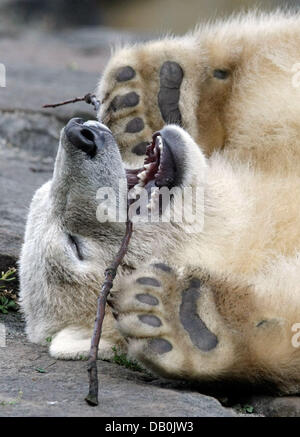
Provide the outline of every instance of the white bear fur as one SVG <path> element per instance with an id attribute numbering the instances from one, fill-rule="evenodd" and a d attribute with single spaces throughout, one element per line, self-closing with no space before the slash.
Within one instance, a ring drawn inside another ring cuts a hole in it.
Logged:
<path id="1" fill-rule="evenodd" d="M 191 365 L 190 370 L 196 379 L 209 376 L 214 379 L 225 372 L 229 379 L 256 375 L 258 382 L 261 374 L 269 374 L 271 380 L 286 392 L 297 392 L 300 387 L 300 349 L 292 346 L 292 326 L 300 321 L 300 134 L 300 89 L 292 86 L 293 65 L 300 61 L 300 15 L 277 13 L 269 15 L 251 14 L 204 26 L 182 38 L 170 38 L 118 50 L 113 56 L 101 81 L 98 94 L 112 98 L 120 92 L 113 79 L 116 69 L 124 65 L 130 65 L 142 74 L 128 87 L 123 84 L 122 94 L 135 87 L 144 97 L 136 110 L 143 114 L 146 110 L 149 118 L 144 132 L 135 136 L 135 143 L 150 137 L 154 127 L 160 129 L 163 124 L 156 102 L 159 85 L 156 80 L 150 80 L 160 65 L 171 57 L 186 68 L 181 90 L 180 107 L 186 132 L 174 125 L 168 128 L 177 130 L 185 147 L 186 169 L 184 185 L 195 185 L 204 178 L 205 197 L 204 228 L 197 234 L 186 234 L 184 226 L 156 225 L 146 230 L 137 227 L 125 263 L 135 269 L 161 257 L 178 272 L 179 278 L 183 278 L 191 271 L 206 271 L 224 285 L 224 305 L 222 311 L 217 304 L 207 303 L 206 323 L 220 333 L 224 346 L 218 355 L 203 357 L 203 362 Z M 27 324 L 26 330 L 30 341 L 43 344 L 48 336 L 54 337 L 49 350 L 52 356 L 65 359 L 76 359 L 87 355 L 95 316 L 96 300 L 105 267 L 117 249 L 124 226 L 105 228 L 105 237 L 98 241 L 98 232 L 80 231 L 80 220 L 74 225 L 76 234 L 83 239 L 87 258 L 84 263 L 78 261 L 68 246 L 65 234 L 68 221 L 65 217 L 66 210 L 58 213 L 57 200 L 53 196 L 66 196 L 73 178 L 66 179 L 55 191 L 52 187 L 62 175 L 67 161 L 61 156 L 65 141 L 63 132 L 53 180 L 37 191 L 31 205 L 20 263 L 21 301 Z M 109 124 L 117 139 L 123 159 L 133 168 L 138 160 L 125 147 L 134 140 L 124 130 L 127 113 L 125 108 L 117 120 L 102 120 Z M 106 317 L 100 356 L 109 358 L 112 345 L 125 348 L 125 342 L 115 328 L 114 320 L 110 314 Z M 232 74 L 225 83 L 214 82 L 209 74 L 216 68 L 227 68 Z M 73 212 L 82 214 L 80 192 L 75 191 L 69 195 L 74 196 Z M 257 324 L 267 319 L 266 327 L 258 331 Z M 127 273 L 124 268 L 117 279 L 117 285 Z M 101 118 L 107 109 L 104 101 Z"/>

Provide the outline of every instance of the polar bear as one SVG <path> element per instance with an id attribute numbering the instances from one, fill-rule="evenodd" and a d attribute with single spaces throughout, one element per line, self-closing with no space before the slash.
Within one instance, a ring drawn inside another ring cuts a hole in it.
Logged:
<path id="1" fill-rule="evenodd" d="M 135 225 L 131 243 L 112 290 L 99 351 L 99 358 L 110 358 L 113 346 L 119 347 L 155 374 L 200 382 L 219 381 L 241 381 L 275 387 L 281 393 L 298 393 L 300 388 L 300 352 L 298 334 L 300 319 L 300 91 L 297 81 L 297 65 L 300 61 L 300 15 L 277 12 L 270 15 L 249 14 L 203 26 L 183 37 L 172 37 L 119 49 L 114 53 L 100 82 L 97 93 L 102 102 L 96 123 L 73 118 L 62 131 L 53 178 L 36 192 L 30 208 L 20 262 L 21 304 L 26 320 L 26 332 L 31 342 L 42 343 L 51 336 L 50 355 L 63 359 L 78 359 L 88 354 L 96 310 L 96 302 L 105 269 L 118 249 L 125 229 L 124 223 L 109 221 L 101 224 L 97 217 L 97 193 L 100 187 L 112 187 L 118 205 L 126 193 L 119 189 L 122 180 L 138 195 L 139 188 L 161 187 L 174 188 L 203 188 L 203 207 L 190 233 L 185 222 L 159 222 Z M 177 193 L 169 202 L 174 206 Z"/>

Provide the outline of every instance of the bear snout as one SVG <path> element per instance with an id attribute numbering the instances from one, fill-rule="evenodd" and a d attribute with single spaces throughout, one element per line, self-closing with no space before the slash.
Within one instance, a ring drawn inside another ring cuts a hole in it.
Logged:
<path id="1" fill-rule="evenodd" d="M 65 133 L 67 138 L 72 145 L 76 148 L 81 150 L 87 154 L 90 158 L 94 158 L 97 152 L 97 150 L 104 146 L 106 141 L 106 134 L 112 135 L 111 134 L 110 130 L 100 123 L 96 121 L 89 121 L 85 123 L 81 118 L 72 118 L 68 123 L 65 128 Z"/>

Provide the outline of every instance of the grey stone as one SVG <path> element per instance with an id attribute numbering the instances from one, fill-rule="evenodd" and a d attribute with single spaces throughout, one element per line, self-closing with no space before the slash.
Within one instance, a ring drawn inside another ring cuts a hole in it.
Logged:
<path id="1" fill-rule="evenodd" d="M 19 255 L 23 237 L 26 218 L 30 201 L 35 190 L 51 177 L 54 161 L 44 161 L 42 154 L 38 157 L 29 154 L 25 151 L 8 145 L 3 146 L 3 140 L 0 146 L 0 196 L 1 200 L 0 205 L 0 271 L 5 271 L 10 267 L 14 266 Z M 33 171 L 33 169 L 39 170 L 41 171 Z"/>
<path id="2" fill-rule="evenodd" d="M 18 110 L 34 113 L 41 112 L 46 115 L 52 115 L 65 122 L 71 118 L 77 116 L 87 119 L 95 118 L 95 113 L 92 106 L 82 102 L 68 105 L 56 108 L 42 109 L 43 104 L 50 104 L 74 98 L 83 96 L 94 89 L 100 75 L 81 71 L 76 71 L 48 68 L 44 68 L 37 66 L 33 69 L 25 64 L 13 65 L 15 66 L 8 65 L 6 70 L 7 84 L 7 88 L 0 88 L 0 110 L 12 112 Z"/>
<path id="3" fill-rule="evenodd" d="M 85 417 L 89 416 L 106 417 L 174 417 L 178 416 L 187 417 L 233 417 L 238 415 L 231 409 L 225 408 L 215 399 L 197 392 L 177 387 L 174 383 L 152 377 L 144 373 L 131 371 L 112 363 L 99 361 L 98 366 L 100 381 L 99 407 L 89 407 L 84 400 L 88 390 L 87 365 L 86 361 L 56 361 L 48 355 L 46 347 L 36 345 L 28 343 L 23 332 L 24 326 L 18 314 L 11 314 L 7 316 L 0 316 L 0 323 L 5 323 L 7 334 L 7 348 L 0 348 L 0 417 L 37 416 L 78 416 Z"/>
<path id="4" fill-rule="evenodd" d="M 0 124 L 0 136 L 3 145 L 2 152 L 6 146 L 16 152 L 16 159 L 18 155 L 17 148 L 29 152 L 28 156 L 50 158 L 55 159 L 61 130 L 65 124 L 52 115 L 40 113 L 28 112 L 21 110 L 13 111 L 1 111 Z"/>
<path id="5" fill-rule="evenodd" d="M 256 413 L 264 415 L 268 417 L 300 417 L 300 397 L 294 396 L 284 397 L 258 396 L 254 396 L 246 402 L 253 406 Z"/>
<path id="6" fill-rule="evenodd" d="M 85 103 L 78 103 L 51 109 L 41 109 L 43 105 L 83 96 L 87 93 L 95 90 L 101 74 L 110 56 L 110 45 L 126 42 L 146 40 L 148 37 L 127 32 L 118 32 L 108 28 L 92 27 L 80 28 L 76 30 L 67 30 L 54 33 L 11 28 L 9 33 L 5 31 L 0 40 L 1 63 L 5 63 L 7 88 L 0 88 L 0 110 L 6 110 L 13 111 L 17 109 L 44 113 L 53 115 L 65 121 L 75 116 L 81 116 L 85 118 L 90 118 L 95 116 L 93 108 Z"/>
<path id="7" fill-rule="evenodd" d="M 25 25 L 30 23 L 36 25 L 52 27 L 66 27 L 82 25 L 96 25 L 100 24 L 102 16 L 102 8 L 97 0 L 74 0 L 71 8 L 69 0 L 51 0 L 51 2 L 36 0 L 28 0 L 24 1 L 16 0 L 2 0 L 0 4 L 0 9 L 1 17 Z"/>

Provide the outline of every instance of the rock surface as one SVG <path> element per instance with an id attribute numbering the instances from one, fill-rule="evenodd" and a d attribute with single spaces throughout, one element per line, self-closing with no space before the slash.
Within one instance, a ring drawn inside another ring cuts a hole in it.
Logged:
<path id="1" fill-rule="evenodd" d="M 20 249 L 22 243 L 25 223 L 28 207 L 33 193 L 43 182 L 51 177 L 51 168 L 53 164 L 53 159 L 49 162 L 42 158 L 36 162 L 35 157 L 22 150 L 17 150 L 13 147 L 0 147 L 0 196 L 1 200 L 0 207 L 0 271 L 5 271 L 10 267 L 14 266 L 19 255 Z"/>
<path id="2" fill-rule="evenodd" d="M 300 397 L 294 396 L 275 397 L 265 396 L 259 397 L 253 397 L 249 402 L 254 408 L 257 413 L 264 415 L 268 417 L 300 417 Z"/>
<path id="3" fill-rule="evenodd" d="M 23 332 L 24 327 L 19 315 L 13 314 L 8 316 L 0 316 L 0 321 L 6 325 L 6 347 L 0 348 L 0 417 L 17 416 L 67 416 L 140 417 L 199 417 L 233 417 L 238 415 L 231 409 L 222 407 L 220 403 L 215 399 L 190 390 L 173 388 L 172 384 L 149 376 L 140 372 L 135 372 L 114 364 L 101 361 L 98 365 L 101 380 L 100 387 L 101 393 L 99 407 L 89 407 L 84 400 L 88 388 L 86 366 L 86 362 L 56 361 L 47 354 L 47 348 L 28 343 Z"/>

